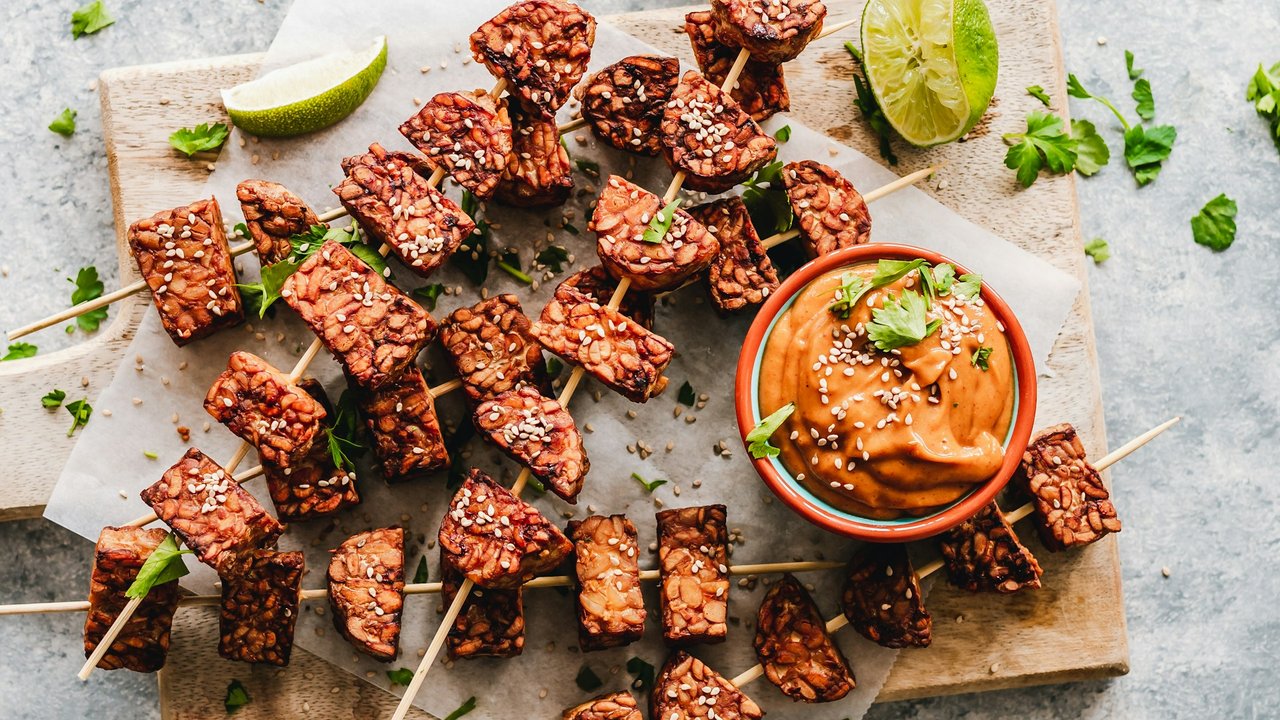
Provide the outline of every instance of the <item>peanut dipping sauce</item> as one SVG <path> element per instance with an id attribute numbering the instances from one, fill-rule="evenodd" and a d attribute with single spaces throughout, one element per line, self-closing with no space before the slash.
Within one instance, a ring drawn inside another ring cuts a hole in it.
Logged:
<path id="1" fill-rule="evenodd" d="M 934 299 L 926 319 L 941 318 L 941 327 L 916 345 L 881 352 L 868 340 L 864 327 L 890 291 L 897 298 L 907 289 L 921 290 L 917 270 L 896 282 L 867 292 L 845 320 L 828 310 L 846 273 L 856 273 L 869 283 L 876 270 L 875 262 L 832 270 L 807 285 L 778 319 L 768 338 L 761 363 L 759 393 L 762 417 L 793 401 L 797 409 L 774 434 L 772 442 L 781 449 L 780 461 L 805 487 L 830 506 L 861 516 L 882 519 L 923 515 L 951 503 L 996 474 L 1004 458 L 1003 442 L 1010 428 L 1014 406 L 1013 362 L 1003 326 L 987 313 L 983 300 L 944 295 Z M 980 347 L 991 347 L 987 371 L 975 366 L 970 359 Z"/>

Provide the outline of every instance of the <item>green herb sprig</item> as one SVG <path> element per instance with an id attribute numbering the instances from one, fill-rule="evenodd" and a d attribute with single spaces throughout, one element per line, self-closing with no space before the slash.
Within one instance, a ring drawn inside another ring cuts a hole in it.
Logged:
<path id="1" fill-rule="evenodd" d="M 787 418 L 793 414 L 796 408 L 794 403 L 788 403 L 760 421 L 746 436 L 749 454 L 754 458 L 774 457 L 780 454 L 780 449 L 770 444 L 769 440 Z"/>
<path id="2" fill-rule="evenodd" d="M 229 134 L 229 127 L 221 122 L 211 125 L 203 123 L 192 128 L 182 128 L 172 133 L 169 137 L 169 142 L 171 146 L 190 157 L 198 152 L 215 150 L 223 145 Z"/>
<path id="3" fill-rule="evenodd" d="M 126 596 L 132 599 L 141 599 L 146 597 L 154 587 L 176 580 L 187 575 L 189 571 L 182 559 L 183 555 L 192 554 L 191 550 L 183 550 L 179 548 L 175 535 L 169 533 L 160 543 L 144 562 L 131 585 L 126 591 Z"/>

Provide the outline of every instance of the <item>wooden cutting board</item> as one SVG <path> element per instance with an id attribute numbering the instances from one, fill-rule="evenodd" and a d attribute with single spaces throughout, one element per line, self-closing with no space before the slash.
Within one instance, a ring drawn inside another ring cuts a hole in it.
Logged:
<path id="1" fill-rule="evenodd" d="M 963 594 L 939 582 L 927 601 L 936 625 L 931 649 L 903 651 L 879 699 L 883 701 L 1112 676 L 1126 673 L 1128 656 L 1117 544 L 1109 537 L 1079 553 L 1052 555 L 1031 540 L 1045 570 L 1045 588 L 1011 597 Z M 1039 104 L 1024 93 L 1025 86 L 1042 84 L 1060 101 L 1067 96 L 1054 0 L 988 0 L 1002 51 L 999 86 L 990 113 L 966 141 L 922 152 L 897 145 L 900 175 L 942 160 L 948 165 L 924 190 L 962 215 L 1086 281 L 1073 177 L 1043 178 L 1027 191 L 1016 188 L 1011 171 L 1003 168 L 1001 134 L 1021 129 L 1026 112 Z M 217 90 L 254 77 L 261 55 L 243 55 L 110 70 L 102 74 L 100 90 L 113 196 L 121 279 L 136 280 L 137 271 L 125 245 L 124 229 L 131 220 L 189 200 L 200 192 L 206 170 L 168 148 L 170 130 L 222 116 Z M 216 612 L 195 608 L 178 613 L 168 668 L 159 677 L 164 718 L 218 716 L 228 680 L 238 677 L 254 694 L 254 703 L 237 713 L 238 720 L 317 714 L 321 717 L 384 717 L 395 704 L 395 698 L 302 650 L 287 671 L 226 662 L 217 656 Z M 46 356 L 0 365 L 0 462 L 0 519 L 38 515 L 71 448 L 62 417 L 43 412 L 33 400 L 47 387 L 86 387 L 90 397 L 109 382 L 150 299 L 139 295 L 113 306 L 110 324 L 89 342 Z M 1074 422 L 1093 457 L 1104 453 L 1105 436 L 1087 289 L 1081 293 L 1062 331 L 1040 384 L 1039 428 L 1061 421 Z M 794 118 L 876 158 L 878 144 L 854 108 L 849 56 L 840 45 L 858 35 L 853 28 L 816 44 L 786 67 Z M 609 21 L 692 64 L 683 28 L 684 10 L 661 10 L 610 17 Z M 831 24 L 860 13 L 861 2 L 831 0 Z M 774 716 L 800 716 L 802 705 L 769 708 Z"/>

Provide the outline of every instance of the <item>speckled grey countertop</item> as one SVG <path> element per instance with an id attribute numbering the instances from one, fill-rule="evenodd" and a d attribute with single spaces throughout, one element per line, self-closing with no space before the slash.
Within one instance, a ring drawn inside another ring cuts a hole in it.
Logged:
<path id="1" fill-rule="evenodd" d="M 869 718 L 1255 718 L 1280 716 L 1280 684 L 1273 679 L 1280 660 L 1280 575 L 1267 567 L 1280 549 L 1280 473 L 1275 460 L 1280 412 L 1280 308 L 1270 291 L 1280 283 L 1280 224 L 1277 217 L 1280 157 L 1243 93 L 1257 63 L 1280 61 L 1280 3 L 1251 0 L 1173 0 L 1139 5 L 1108 0 L 1059 0 L 1067 66 L 1094 90 L 1129 101 L 1121 50 L 1132 49 L 1155 89 L 1160 122 L 1178 127 L 1179 143 L 1157 182 L 1139 191 L 1117 166 L 1079 184 L 1084 235 L 1108 238 L 1115 256 L 1090 276 L 1110 442 L 1115 445 L 1174 413 L 1187 420 L 1165 439 L 1162 452 L 1140 453 L 1113 471 L 1126 531 L 1120 536 L 1132 672 L 1115 680 L 876 706 Z M 0 328 L 63 309 L 71 290 L 59 280 L 84 265 L 97 264 L 108 289 L 117 286 L 110 199 L 94 78 L 107 67 L 266 49 L 288 5 L 284 1 L 182 3 L 107 0 L 117 25 L 73 43 L 66 28 L 75 3 L 0 3 L 0 85 L 7 99 L 0 109 Z M 158 718 L 155 678 L 128 673 L 98 673 L 87 686 L 65 682 L 81 665 L 80 614 L 0 619 L 0 718 Z M 66 589 L 87 587 L 89 543 L 42 520 L 0 523 L 0 603 L 66 599 Z M 1206 201 L 1223 191 L 1240 203 L 1238 241 L 1219 255 L 1193 244 L 1188 221 Z M 600 13 L 683 4 L 680 0 L 597 0 L 586 5 Z M 44 128 L 65 105 L 79 110 L 77 134 L 65 140 Z M 53 331 L 34 338 L 45 353 L 83 337 Z M 1075 103 L 1072 114 L 1107 123 L 1100 108 Z"/>

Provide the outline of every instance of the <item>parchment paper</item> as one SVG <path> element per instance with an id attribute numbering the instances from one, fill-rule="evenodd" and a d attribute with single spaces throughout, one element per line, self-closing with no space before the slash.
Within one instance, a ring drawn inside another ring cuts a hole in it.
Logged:
<path id="1" fill-rule="evenodd" d="M 741 532 L 734 563 L 847 558 L 852 544 L 807 524 L 775 502 L 752 469 L 737 438 L 732 401 L 733 368 L 750 316 L 720 319 L 697 286 L 679 292 L 660 305 L 656 328 L 681 351 L 669 370 L 670 390 L 646 405 L 635 405 L 589 381 L 571 404 L 593 465 L 576 509 L 549 495 L 534 500 L 550 517 L 625 512 L 637 523 L 643 546 L 654 541 L 656 508 L 721 502 L 727 504 L 730 527 Z M 313 0 L 294 5 L 272 46 L 265 66 L 272 68 L 334 49 L 363 47 L 377 34 L 389 35 L 389 65 L 373 95 L 354 115 L 331 129 L 300 139 L 261 142 L 233 133 L 208 183 L 230 223 L 240 220 L 233 186 L 249 176 L 282 182 L 320 210 L 337 204 L 329 188 L 342 178 L 337 162 L 377 141 L 389 147 L 410 149 L 395 128 L 435 92 L 492 87 L 494 80 L 483 67 L 466 61 L 466 35 L 504 6 L 506 0 L 480 0 L 454 5 L 397 0 L 363 4 Z M 247 349 L 288 370 L 313 336 L 281 302 L 274 320 L 256 320 L 181 349 L 173 345 L 149 311 L 111 385 L 96 400 L 97 413 L 81 435 L 46 510 L 46 517 L 92 540 L 104 525 L 125 523 L 147 511 L 137 496 L 192 444 L 225 463 L 241 441 L 208 418 L 200 404 L 233 349 Z M 659 667 L 664 659 L 654 587 L 645 589 L 651 619 L 644 640 L 629 647 L 584 655 L 577 650 L 573 594 L 544 589 L 526 592 L 528 636 L 523 657 L 512 660 L 474 660 L 435 668 L 416 702 L 441 717 L 474 694 L 480 703 L 477 717 L 550 716 L 588 696 L 573 681 L 585 663 L 606 683 L 598 692 L 627 687 L 626 660 L 636 655 Z M 1038 359 L 1043 363 L 1079 288 L 1076 280 L 949 211 L 917 189 L 908 189 L 873 204 L 874 240 L 910 243 L 938 250 L 981 272 L 1018 313 Z M 338 518 L 291 526 L 279 545 L 307 552 L 306 588 L 323 587 L 328 550 L 354 532 L 396 522 L 408 527 L 407 573 L 411 577 L 425 551 L 432 581 L 439 577 L 434 537 L 449 495 L 444 474 L 389 488 L 365 460 L 358 475 L 363 504 Z M 549 239 L 570 249 L 577 268 L 597 262 L 584 211 L 600 182 L 577 173 L 578 193 L 567 207 L 538 213 L 489 207 L 495 246 L 519 247 L 523 268 Z M 816 706 L 795 706 L 764 680 L 748 686 L 749 693 L 775 717 L 861 718 L 886 678 L 896 655 L 844 630 L 837 637 L 856 673 L 859 688 L 842 702 Z M 779 153 L 783 160 L 813 159 L 835 166 L 865 192 L 896 177 L 873 160 L 781 115 L 767 123 L 769 131 L 790 123 L 793 135 Z M 301 615 L 296 644 L 386 688 L 386 666 L 358 655 L 334 632 L 327 603 L 313 601 Z M 728 678 L 756 663 L 750 642 L 763 584 L 750 591 L 735 584 L 731 593 L 730 641 L 695 652 Z M 567 140 L 573 157 L 599 161 L 603 172 L 633 173 L 635 182 L 661 194 L 671 175 L 661 160 L 637 159 L 599 146 L 585 129 Z M 415 667 L 439 620 L 440 596 L 411 596 L 406 603 L 400 658 L 389 667 Z M 593 71 L 626 55 L 655 51 L 602 22 L 591 62 Z M 515 291 L 535 317 L 561 275 L 526 288 L 494 268 L 487 284 L 490 292 Z M 462 294 L 441 296 L 436 317 L 477 300 L 478 290 L 451 267 L 430 280 L 458 287 Z M 828 618 L 838 612 L 839 571 L 802 575 Z M 519 467 L 477 441 L 470 444 L 470 462 L 510 482 Z M 310 369 L 336 399 L 343 386 L 336 364 L 323 352 Z M 676 390 L 687 380 L 707 404 L 674 417 Z M 182 584 L 195 592 L 217 592 L 212 571 L 191 561 L 193 572 Z M 440 400 L 439 413 L 450 427 L 468 420 L 457 395 Z M 435 383 L 448 378 L 447 365 L 434 347 L 423 356 Z M 406 290 L 424 283 L 393 261 L 394 282 Z M 630 476 L 670 480 L 649 496 Z M 252 255 L 238 260 L 243 283 L 259 274 Z M 246 486 L 270 507 L 261 479 Z M 191 427 L 190 444 L 179 439 L 175 426 Z M 579 235 L 561 228 L 566 214 Z M 732 451 L 723 455 L 714 448 L 722 440 Z M 642 460 L 637 444 L 654 450 Z M 194 199 L 174 196 L 171 206 Z M 654 567 L 652 553 L 641 564 Z"/>

